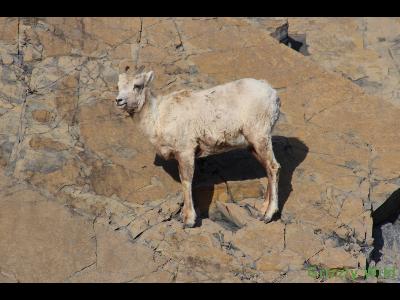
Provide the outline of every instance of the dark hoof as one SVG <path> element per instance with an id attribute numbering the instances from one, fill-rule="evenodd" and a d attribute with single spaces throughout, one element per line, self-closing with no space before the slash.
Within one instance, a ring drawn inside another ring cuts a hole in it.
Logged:
<path id="1" fill-rule="evenodd" d="M 265 217 L 264 219 L 264 223 L 266 223 L 266 224 L 272 221 L 272 217 Z"/>
<path id="2" fill-rule="evenodd" d="M 197 222 L 192 222 L 194 223 L 184 223 L 182 227 L 183 229 L 187 228 L 191 228 L 195 227 L 196 223 Z"/>

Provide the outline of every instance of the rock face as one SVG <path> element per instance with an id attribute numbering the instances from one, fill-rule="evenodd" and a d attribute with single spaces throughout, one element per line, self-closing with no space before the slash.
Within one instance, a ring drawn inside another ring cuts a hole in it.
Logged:
<path id="1" fill-rule="evenodd" d="M 398 106 L 400 105 L 400 94 L 398 88 L 400 81 L 400 18 L 396 17 L 388 18 L 365 17 L 331 18 L 302 18 L 288 17 L 289 28 L 288 33 L 293 36 L 306 35 L 307 48 L 311 59 L 327 69 L 341 74 L 363 88 L 369 94 L 376 95 L 389 101 Z"/>
<path id="2" fill-rule="evenodd" d="M 4 29 L 0 34 L 0 160 L 2 176 L 0 182 L 0 238 L 11 242 L 0 247 L 0 281 L 123 282 L 259 282 L 322 281 L 308 276 L 307 269 L 311 264 L 326 268 L 364 268 L 372 245 L 372 213 L 400 186 L 399 133 L 399 108 L 367 94 L 352 82 L 320 67 L 314 61 L 276 41 L 288 25 L 285 19 L 258 20 L 239 18 L 4 18 L 0 20 Z M 164 94 L 183 88 L 200 89 L 245 77 L 265 79 L 279 92 L 282 104 L 282 115 L 275 129 L 273 140 L 275 154 L 282 167 L 279 188 L 281 217 L 268 224 L 257 221 L 256 216 L 266 186 L 264 169 L 245 151 L 237 151 L 197 160 L 194 187 L 195 205 L 202 218 L 200 227 L 184 230 L 177 219 L 183 202 L 176 162 L 159 159 L 145 137 L 139 132 L 135 121 L 114 107 L 118 74 L 127 66 L 138 67 L 155 70 L 155 93 Z"/>
<path id="3" fill-rule="evenodd" d="M 400 81 L 400 54 L 399 50 L 400 32 L 400 17 L 386 18 L 360 17 L 354 18 L 303 18 L 289 17 L 285 35 L 297 37 L 305 36 L 304 41 L 311 59 L 324 67 L 349 79 L 361 87 L 369 94 L 378 96 L 398 107 L 400 103 L 400 95 L 398 89 Z M 383 262 L 388 266 L 399 266 L 400 262 L 399 258 L 392 254 L 398 251 L 396 247 L 400 242 L 396 225 L 400 220 L 399 214 L 400 202 L 397 190 L 386 204 L 374 213 L 374 236 L 376 240 L 376 249 L 382 249 L 381 253 L 374 256 L 377 261 L 382 260 L 378 265 L 382 266 Z M 397 216 L 398 221 L 394 221 L 392 212 Z M 268 18 L 262 22 L 274 22 Z M 284 32 L 279 38 L 285 38 Z"/>

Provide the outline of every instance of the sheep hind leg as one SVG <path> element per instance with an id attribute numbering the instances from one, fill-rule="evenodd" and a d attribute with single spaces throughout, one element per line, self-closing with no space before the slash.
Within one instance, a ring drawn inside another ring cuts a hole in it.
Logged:
<path id="1" fill-rule="evenodd" d="M 260 209 L 261 213 L 261 218 L 259 219 L 263 220 L 265 214 L 268 208 L 270 202 L 271 196 L 271 192 L 270 194 L 271 189 L 272 179 L 267 169 L 266 170 L 267 177 L 265 182 L 263 183 L 265 188 L 264 201 Z M 252 155 L 256 158 L 259 163 L 264 166 L 265 164 L 262 158 L 261 158 L 253 147 L 250 148 Z"/>
<path id="2" fill-rule="evenodd" d="M 184 197 L 184 204 L 182 210 L 182 214 L 183 227 L 194 227 L 196 222 L 196 213 L 194 209 L 193 201 L 192 196 L 192 183 L 194 171 L 194 153 L 177 153 L 176 157 L 179 167 L 179 173 L 183 189 Z"/>
<path id="3" fill-rule="evenodd" d="M 256 153 L 256 157 L 266 170 L 268 181 L 268 187 L 265 199 L 261 209 L 261 213 L 265 222 L 267 223 L 271 221 L 273 216 L 278 210 L 278 186 L 279 178 L 280 164 L 276 160 L 273 151 L 271 138 L 270 137 L 267 139 L 263 139 L 260 142 L 253 144 Z"/>

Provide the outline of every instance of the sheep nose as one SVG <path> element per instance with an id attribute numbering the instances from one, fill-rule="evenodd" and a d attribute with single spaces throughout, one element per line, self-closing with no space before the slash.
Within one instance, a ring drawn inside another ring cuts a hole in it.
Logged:
<path id="1" fill-rule="evenodd" d="M 123 101 L 123 99 L 117 98 L 116 101 L 117 104 Z"/>

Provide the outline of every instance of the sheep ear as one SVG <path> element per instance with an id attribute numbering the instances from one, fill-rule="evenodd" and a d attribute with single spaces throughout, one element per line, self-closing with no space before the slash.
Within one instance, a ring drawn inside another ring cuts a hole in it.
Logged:
<path id="1" fill-rule="evenodd" d="M 149 72 L 145 74 L 144 83 L 145 86 L 149 85 L 153 80 L 154 78 L 154 73 L 153 71 L 149 71 Z"/>

